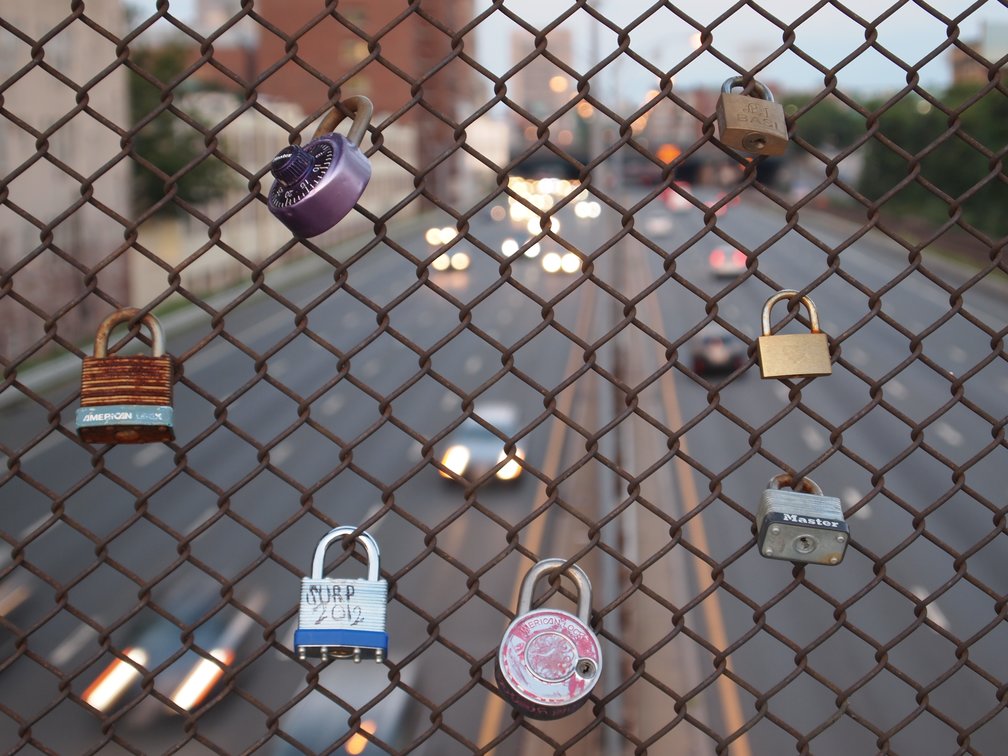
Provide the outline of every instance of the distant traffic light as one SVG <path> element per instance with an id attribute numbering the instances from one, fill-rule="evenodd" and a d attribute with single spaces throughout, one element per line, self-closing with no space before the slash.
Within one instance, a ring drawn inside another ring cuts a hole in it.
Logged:
<path id="1" fill-rule="evenodd" d="M 681 150 L 676 145 L 667 143 L 660 146 L 657 152 L 658 159 L 665 163 L 670 163 L 681 154 Z"/>

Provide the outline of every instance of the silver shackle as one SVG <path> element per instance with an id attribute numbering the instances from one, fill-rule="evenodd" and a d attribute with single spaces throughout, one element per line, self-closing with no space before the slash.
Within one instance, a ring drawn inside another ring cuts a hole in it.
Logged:
<path id="1" fill-rule="evenodd" d="M 796 485 L 791 475 L 786 474 L 779 474 L 771 478 L 766 487 L 770 490 L 779 490 L 785 486 L 797 492 L 811 494 L 819 496 L 823 495 L 821 488 L 811 479 L 807 477 L 802 478 Z"/>
<path id="2" fill-rule="evenodd" d="M 759 98 L 769 102 L 774 102 L 774 98 L 772 92 L 762 83 L 754 79 L 752 83 L 754 89 Z M 744 88 L 744 79 L 741 75 L 727 79 L 723 84 L 721 90 L 723 94 L 730 94 L 735 87 Z"/>
<path id="3" fill-rule="evenodd" d="M 329 531 L 320 541 L 317 546 L 313 558 L 311 579 L 316 580 L 323 579 L 324 566 L 326 551 L 329 545 L 346 535 L 351 534 L 357 529 L 353 526 L 339 526 Z M 356 540 L 363 544 L 367 555 L 368 571 L 367 580 L 373 582 L 378 581 L 380 576 L 380 567 L 379 563 L 380 553 L 377 543 L 373 537 L 366 532 L 362 532 Z"/>
<path id="4" fill-rule="evenodd" d="M 108 342 L 111 331 L 118 325 L 134 319 L 141 313 L 141 309 L 129 307 L 117 310 L 106 317 L 99 326 L 96 333 L 93 352 L 94 357 L 103 358 L 107 356 Z M 162 357 L 164 353 L 164 332 L 159 322 L 154 315 L 147 313 L 141 320 L 141 324 L 147 327 L 151 336 L 153 357 Z"/>
<path id="5" fill-rule="evenodd" d="M 536 583 L 543 577 L 565 564 L 566 560 L 561 558 L 548 558 L 538 562 L 530 568 L 523 579 L 520 590 L 517 611 L 518 616 L 528 613 L 531 609 L 532 599 Z M 576 583 L 578 594 L 578 605 L 577 616 L 585 625 L 589 626 L 591 602 L 591 583 L 585 572 L 578 565 L 572 565 L 564 572 Z"/>

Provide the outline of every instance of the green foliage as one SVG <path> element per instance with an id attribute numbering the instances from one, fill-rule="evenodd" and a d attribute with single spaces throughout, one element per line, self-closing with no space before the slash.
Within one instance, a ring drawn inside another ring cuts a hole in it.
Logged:
<path id="1" fill-rule="evenodd" d="M 836 99 L 826 98 L 813 106 L 797 118 L 796 128 L 803 139 L 818 147 L 847 147 L 866 131 L 864 118 L 859 114 Z M 782 103 L 788 116 L 791 117 L 812 99 L 807 96 L 793 96 L 784 99 Z"/>
<path id="2" fill-rule="evenodd" d="M 1008 232 L 1008 215 L 1003 211 L 1008 202 L 1008 193 L 1002 169 L 983 154 L 982 148 L 996 154 L 1008 141 L 1008 99 L 996 90 L 976 99 L 977 89 L 959 89 L 947 92 L 943 99 L 949 109 L 966 106 L 957 123 L 939 109 L 916 97 L 905 97 L 882 113 L 878 122 L 878 133 L 909 154 L 909 158 L 900 155 L 876 137 L 869 142 L 859 189 L 874 202 L 883 199 L 885 209 L 942 222 L 950 217 L 952 203 L 961 202 L 964 220 L 996 238 Z M 920 179 L 905 183 L 916 168 Z M 926 182 L 948 199 L 925 187 Z M 874 103 L 869 106 L 876 110 L 882 103 Z M 955 127 L 951 133 L 945 134 L 951 125 Z"/>
<path id="3" fill-rule="evenodd" d="M 145 165 L 144 160 L 169 176 L 174 176 L 178 198 L 194 204 L 200 204 L 219 196 L 227 189 L 230 177 L 228 167 L 212 156 L 202 157 L 205 150 L 204 135 L 172 113 L 163 110 L 147 123 L 152 114 L 159 111 L 170 87 L 189 62 L 188 49 L 180 45 L 168 44 L 160 47 L 131 50 L 130 59 L 140 68 L 159 81 L 163 86 L 156 86 L 138 74 L 131 72 L 129 85 L 131 121 L 134 125 L 145 122 L 132 139 L 133 152 L 140 159 L 133 161 L 133 185 L 135 210 L 140 214 L 164 199 L 172 183 Z M 188 84 L 171 89 L 172 101 L 176 106 L 184 99 Z M 163 212 L 179 214 L 183 211 L 172 201 L 162 207 Z"/>

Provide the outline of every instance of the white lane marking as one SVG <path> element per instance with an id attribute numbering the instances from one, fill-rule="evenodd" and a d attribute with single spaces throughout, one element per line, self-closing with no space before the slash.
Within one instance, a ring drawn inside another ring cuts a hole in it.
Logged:
<path id="1" fill-rule="evenodd" d="M 294 452 L 294 445 L 289 441 L 285 441 L 272 448 L 269 453 L 270 463 L 276 465 L 281 464 L 292 456 Z"/>
<path id="2" fill-rule="evenodd" d="M 345 314 L 341 319 L 341 327 L 347 329 L 353 329 L 360 321 L 359 315 L 355 312 L 352 311 Z"/>
<path id="3" fill-rule="evenodd" d="M 379 501 L 370 507 L 362 517 L 361 522 L 365 522 L 377 513 L 383 506 L 383 502 Z M 368 527 L 368 532 L 372 534 L 377 531 L 384 521 L 383 519 L 380 519 Z"/>
<path id="4" fill-rule="evenodd" d="M 478 355 L 471 355 L 466 360 L 464 364 L 464 370 L 466 374 L 472 375 L 477 373 L 482 369 L 483 361 Z"/>
<path id="5" fill-rule="evenodd" d="M 408 454 L 408 458 L 413 461 L 419 461 L 423 458 L 422 448 L 422 444 L 419 442 L 414 442 L 410 447 Z"/>
<path id="6" fill-rule="evenodd" d="M 196 529 L 218 512 L 218 507 L 215 505 L 210 507 L 196 517 L 184 528 L 183 532 L 188 533 Z"/>
<path id="7" fill-rule="evenodd" d="M 135 467 L 145 467 L 149 465 L 166 453 L 170 451 L 168 447 L 162 444 L 149 444 L 132 455 L 132 461 Z"/>
<path id="8" fill-rule="evenodd" d="M 58 646 L 54 650 L 50 656 L 51 662 L 56 666 L 62 666 L 67 663 L 82 649 L 87 645 L 90 640 L 97 637 L 97 632 L 87 625 L 81 625 L 73 632 Z"/>
<path id="9" fill-rule="evenodd" d="M 965 349 L 957 345 L 953 345 L 949 347 L 948 352 L 949 357 L 955 362 L 960 363 L 964 362 L 968 356 L 968 354 Z"/>
<path id="10" fill-rule="evenodd" d="M 497 322 L 501 325 L 508 325 L 514 321 L 514 313 L 511 309 L 503 308 L 497 312 Z"/>
<path id="11" fill-rule="evenodd" d="M 849 509 L 858 503 L 863 496 L 855 487 L 847 486 L 841 493 L 841 497 L 844 508 Z M 868 519 L 872 513 L 870 505 L 866 503 L 852 516 L 862 519 Z"/>
<path id="12" fill-rule="evenodd" d="M 323 415 L 328 416 L 334 415 L 340 411 L 344 405 L 344 398 L 340 395 L 334 395 L 329 397 L 322 403 L 321 408 Z"/>
<path id="13" fill-rule="evenodd" d="M 460 398 L 451 392 L 448 392 L 442 396 L 439 404 L 442 411 L 451 411 L 458 408 L 460 404 Z"/>
<path id="14" fill-rule="evenodd" d="M 963 436 L 949 424 L 942 421 L 939 421 L 933 426 L 936 434 L 945 442 L 953 446 L 960 446 L 963 441 Z"/>
<path id="15" fill-rule="evenodd" d="M 944 613 L 938 606 L 936 602 L 934 601 L 926 605 L 926 617 L 945 630 L 950 630 L 950 624 L 947 617 Z M 922 601 L 931 593 L 921 586 L 913 586 L 911 591 L 915 597 Z"/>
<path id="16" fill-rule="evenodd" d="M 289 362 L 284 359 L 278 359 L 274 361 L 271 361 L 268 365 L 268 371 L 269 375 L 275 378 L 280 378 L 289 371 Z"/>
<path id="17" fill-rule="evenodd" d="M 775 394 L 780 401 L 785 402 L 789 401 L 789 390 L 787 386 L 778 382 L 774 385 L 773 389 Z"/>
<path id="18" fill-rule="evenodd" d="M 899 400 L 906 398 L 908 394 L 906 387 L 902 383 L 895 379 L 892 379 L 885 383 L 883 389 L 884 393 L 891 395 L 892 398 Z"/>
<path id="19" fill-rule="evenodd" d="M 370 359 L 364 363 L 361 373 L 363 377 L 376 377 L 381 371 L 381 362 L 377 359 Z"/>
<path id="20" fill-rule="evenodd" d="M 825 447 L 825 441 L 822 434 L 816 429 L 811 426 L 802 426 L 801 435 L 802 439 L 809 448 L 813 450 L 819 450 Z"/>
<path id="21" fill-rule="evenodd" d="M 869 355 L 865 350 L 855 346 L 847 347 L 846 353 L 848 358 L 854 363 L 860 366 L 865 366 L 869 359 Z"/>
<path id="22" fill-rule="evenodd" d="M 215 364 L 221 359 L 233 348 L 230 344 L 217 343 L 213 346 L 203 348 L 192 357 L 185 361 L 185 368 L 188 375 L 216 365 Z"/>

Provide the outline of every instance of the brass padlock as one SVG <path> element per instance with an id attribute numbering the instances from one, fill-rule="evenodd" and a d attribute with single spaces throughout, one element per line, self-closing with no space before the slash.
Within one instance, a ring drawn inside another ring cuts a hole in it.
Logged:
<path id="1" fill-rule="evenodd" d="M 733 94 L 731 89 L 743 86 L 743 78 L 739 76 L 725 80 L 716 107 L 716 114 L 720 141 L 729 147 L 760 155 L 782 155 L 789 143 L 784 111 L 781 105 L 775 102 L 769 89 L 760 82 L 753 80 L 753 86 L 760 97 L 753 97 L 742 94 Z"/>
<path id="2" fill-rule="evenodd" d="M 806 334 L 771 334 L 770 314 L 774 303 L 797 296 L 798 292 L 794 290 L 783 290 L 769 297 L 762 311 L 762 333 L 757 342 L 757 354 L 762 378 L 809 377 L 832 374 L 827 335 L 819 330 L 819 323 L 816 308 L 809 297 L 801 296 L 801 302 L 808 309 L 811 332 Z"/>
<path id="3" fill-rule="evenodd" d="M 93 356 L 83 358 L 80 407 L 75 414 L 79 438 L 89 443 L 139 443 L 174 440 L 172 398 L 173 365 L 171 356 L 164 355 L 164 333 L 159 323 L 152 314 L 145 315 L 141 322 L 150 331 L 152 342 L 152 356 L 107 356 L 109 334 L 115 326 L 129 321 L 141 314 L 138 308 L 124 308 L 112 313 L 100 324 L 95 338 Z"/>

